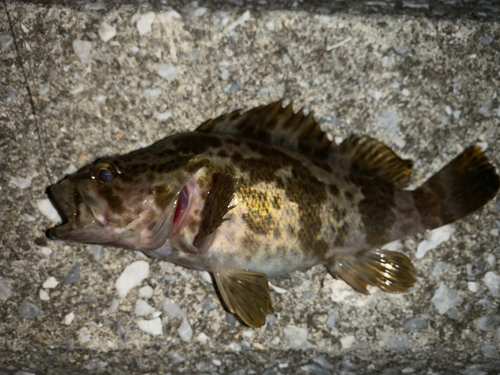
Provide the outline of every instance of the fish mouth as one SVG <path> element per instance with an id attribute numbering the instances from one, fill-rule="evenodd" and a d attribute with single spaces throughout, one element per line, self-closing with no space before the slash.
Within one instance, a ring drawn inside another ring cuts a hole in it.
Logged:
<path id="1" fill-rule="evenodd" d="M 103 238 L 103 225 L 96 220 L 92 212 L 86 203 L 79 188 L 74 184 L 67 180 L 63 181 L 51 187 L 49 197 L 63 220 L 62 224 L 52 229 L 48 232 L 48 236 L 52 239 L 57 240 L 64 240 L 91 243 L 103 243 L 110 240 L 107 238 Z"/>
<path id="2" fill-rule="evenodd" d="M 63 223 L 57 227 L 53 228 L 49 231 L 49 237 L 52 239 L 65 239 L 67 232 L 74 226 L 75 220 L 74 215 L 76 211 L 75 207 L 73 207 L 70 200 L 72 191 L 71 186 L 64 181 L 60 183 L 52 186 L 49 190 L 49 198 L 61 217 Z"/>

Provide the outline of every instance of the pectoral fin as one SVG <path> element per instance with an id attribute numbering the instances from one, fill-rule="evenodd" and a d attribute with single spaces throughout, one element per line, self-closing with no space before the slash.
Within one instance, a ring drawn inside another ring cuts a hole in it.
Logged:
<path id="1" fill-rule="evenodd" d="M 198 248 L 201 249 L 207 239 L 222 223 L 228 219 L 224 217 L 234 206 L 229 206 L 236 190 L 238 189 L 238 184 L 236 179 L 227 174 L 214 174 L 212 188 L 207 198 L 201 215 L 202 219 L 198 233 L 194 240 L 193 245 Z"/>
<path id="2" fill-rule="evenodd" d="M 369 294 L 367 289 L 367 285 L 371 285 L 376 286 L 387 292 L 394 293 L 403 293 L 415 283 L 414 272 L 414 268 L 410 260 L 402 253 L 384 250 L 377 250 L 362 254 L 358 254 L 336 260 L 327 266 L 330 273 L 334 276 L 338 276 L 355 289 L 365 294 Z"/>
<path id="3" fill-rule="evenodd" d="M 213 273 L 221 295 L 228 309 L 240 318 L 243 322 L 252 327 L 260 327 L 265 324 L 267 312 L 273 309 L 270 296 L 267 276 L 263 273 L 254 272 L 245 270 L 226 269 Z"/>

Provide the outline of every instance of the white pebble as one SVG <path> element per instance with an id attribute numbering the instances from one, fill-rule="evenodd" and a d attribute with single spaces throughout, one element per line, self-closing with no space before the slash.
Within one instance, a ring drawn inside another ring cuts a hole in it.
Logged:
<path id="1" fill-rule="evenodd" d="M 157 119 L 160 121 L 163 121 L 171 118 L 172 117 L 172 113 L 170 112 L 166 112 L 162 113 L 158 113 L 157 115 Z"/>
<path id="2" fill-rule="evenodd" d="M 0 38 L 0 52 L 2 52 L 6 50 L 13 44 L 14 40 L 11 35 L 2 35 Z"/>
<path id="3" fill-rule="evenodd" d="M 94 100 L 99 103 L 104 102 L 107 98 L 106 96 L 102 95 L 96 95 L 98 96 L 94 97 Z"/>
<path id="4" fill-rule="evenodd" d="M 126 267 L 120 276 L 117 280 L 115 286 L 118 292 L 118 294 L 121 298 L 125 298 L 128 294 L 129 290 L 141 283 L 145 279 L 148 277 L 149 271 L 149 264 L 145 261 L 141 261 L 134 262 Z"/>
<path id="5" fill-rule="evenodd" d="M 288 65 L 293 63 L 292 62 L 292 61 L 289 55 L 288 54 L 284 54 L 283 57 L 283 62 Z"/>
<path id="6" fill-rule="evenodd" d="M 496 275 L 494 272 L 488 271 L 485 275 L 483 279 L 484 282 L 488 288 L 491 294 L 495 297 L 500 297 L 500 276 Z"/>
<path id="7" fill-rule="evenodd" d="M 440 276 L 445 270 L 449 269 L 449 268 L 448 264 L 441 262 L 438 262 L 435 266 L 432 275 L 436 277 Z"/>
<path id="8" fill-rule="evenodd" d="M 188 341 L 192 339 L 193 333 L 191 326 L 187 320 L 188 319 L 183 319 L 182 323 L 177 330 L 179 337 L 184 341 Z"/>
<path id="9" fill-rule="evenodd" d="M 141 299 L 136 300 L 135 309 L 135 314 L 139 316 L 145 316 L 154 312 L 155 310 L 154 308 L 145 301 Z"/>
<path id="10" fill-rule="evenodd" d="M 495 255 L 490 253 L 490 254 L 487 255 L 487 260 L 488 264 L 492 267 L 495 267 L 496 262 L 496 258 Z"/>
<path id="11" fill-rule="evenodd" d="M 120 303 L 119 300 L 115 299 L 114 298 L 109 309 L 109 313 L 112 314 L 114 313 L 118 310 L 119 304 Z"/>
<path id="12" fill-rule="evenodd" d="M 500 316 L 496 315 L 492 315 L 494 316 L 483 316 L 479 318 L 475 321 L 476 327 L 481 330 L 486 331 L 490 330 L 494 328 L 498 325 L 500 324 Z"/>
<path id="13" fill-rule="evenodd" d="M 145 332 L 155 336 L 157 335 L 161 335 L 163 333 L 162 328 L 162 323 L 160 318 L 154 318 L 156 319 L 148 320 L 142 320 L 138 322 L 137 322 L 139 329 Z"/>
<path id="14" fill-rule="evenodd" d="M 46 301 L 50 300 L 50 297 L 46 290 L 42 289 L 40 289 L 39 292 L 39 298 L 44 301 Z"/>
<path id="15" fill-rule="evenodd" d="M 11 297 L 12 294 L 12 290 L 4 281 L 0 279 L 0 300 L 6 300 Z"/>
<path id="16" fill-rule="evenodd" d="M 400 139 L 395 142 L 395 143 L 397 147 L 402 148 L 406 145 L 406 141 L 404 139 Z"/>
<path id="17" fill-rule="evenodd" d="M 443 283 L 441 282 L 439 287 L 436 291 L 432 299 L 435 306 L 438 310 L 439 314 L 443 315 L 450 309 L 458 305 L 460 301 L 460 297 L 456 290 L 449 288 Z"/>
<path id="18" fill-rule="evenodd" d="M 55 288 L 58 284 L 59 282 L 53 277 L 49 277 L 43 284 L 43 288 L 50 289 Z"/>
<path id="19" fill-rule="evenodd" d="M 167 296 L 162 302 L 162 307 L 164 315 L 168 317 L 186 317 L 187 315 L 185 311 L 180 307 L 181 306 L 169 298 Z"/>
<path id="20" fill-rule="evenodd" d="M 209 10 L 208 8 L 204 7 L 200 7 L 196 9 L 193 14 L 196 17 L 201 17 L 205 15 Z"/>
<path id="21" fill-rule="evenodd" d="M 116 27 L 112 26 L 105 22 L 102 22 L 100 26 L 98 32 L 100 37 L 102 41 L 107 42 L 111 39 L 116 36 Z"/>
<path id="22" fill-rule="evenodd" d="M 267 22 L 265 26 L 266 26 L 266 28 L 270 31 L 274 31 L 274 22 L 272 21 L 268 22 Z"/>
<path id="23" fill-rule="evenodd" d="M 227 28 L 229 32 L 233 30 L 237 27 L 250 19 L 250 13 L 248 10 L 244 12 L 242 16 L 241 16 Z"/>
<path id="24" fill-rule="evenodd" d="M 41 199 L 43 200 L 38 200 L 37 199 L 36 204 L 40 212 L 49 219 L 54 222 L 62 222 L 61 218 L 58 212 L 55 208 L 52 203 L 49 199 Z"/>
<path id="25" fill-rule="evenodd" d="M 153 23 L 155 20 L 156 16 L 154 12 L 149 12 L 147 13 L 142 15 L 137 22 L 137 28 L 139 32 L 140 35 L 144 35 L 150 32 L 151 31 L 151 27 Z"/>
<path id="26" fill-rule="evenodd" d="M 156 89 L 148 89 L 144 90 L 144 96 L 146 99 L 151 98 L 157 97 L 162 94 L 162 90 L 158 88 L 154 88 Z"/>
<path id="27" fill-rule="evenodd" d="M 476 145 L 480 147 L 482 151 L 486 151 L 488 147 L 488 143 L 486 142 L 478 142 Z"/>
<path id="28" fill-rule="evenodd" d="M 157 17 L 160 22 L 163 23 L 169 22 L 173 20 L 174 19 L 179 19 L 183 18 L 181 16 L 178 12 L 174 10 L 170 10 L 170 11 L 159 13 Z"/>
<path id="29" fill-rule="evenodd" d="M 484 356 L 488 358 L 497 358 L 497 350 L 496 345 L 490 344 L 489 345 L 485 345 L 481 347 L 481 352 L 483 355 Z"/>
<path id="30" fill-rule="evenodd" d="M 79 340 L 81 343 L 85 343 L 90 341 L 91 337 L 87 327 L 82 327 L 79 331 Z"/>
<path id="31" fill-rule="evenodd" d="M 274 285 L 269 282 L 268 283 L 270 288 L 274 291 L 279 294 L 285 294 L 287 291 L 286 290 L 281 288 Z"/>
<path id="32" fill-rule="evenodd" d="M 399 334 L 380 331 L 380 335 L 384 343 L 391 348 L 396 351 L 401 352 L 407 351 L 412 349 L 412 344 L 409 339 L 407 334 Z"/>
<path id="33" fill-rule="evenodd" d="M 28 214 L 23 214 L 23 219 L 24 217 L 25 222 L 32 222 L 36 220 L 36 218 Z"/>
<path id="34" fill-rule="evenodd" d="M 402 90 L 402 95 L 407 96 L 411 95 L 410 94 L 410 91 L 409 90 L 405 88 L 405 89 Z"/>
<path id="35" fill-rule="evenodd" d="M 227 347 L 228 350 L 234 352 L 240 352 L 242 349 L 241 345 L 235 342 L 231 342 Z"/>
<path id="36" fill-rule="evenodd" d="M 66 175 L 70 175 L 78 171 L 78 169 L 72 164 L 71 164 L 62 172 Z"/>
<path id="37" fill-rule="evenodd" d="M 394 137 L 398 137 L 398 116 L 397 112 L 387 110 L 383 110 L 376 119 L 378 124 L 378 127 L 385 131 L 389 135 Z"/>
<path id="38" fill-rule="evenodd" d="M 204 333 L 200 333 L 197 337 L 197 341 L 198 341 L 203 344 L 206 344 L 208 340 L 208 336 Z"/>
<path id="39" fill-rule="evenodd" d="M 72 312 L 64 316 L 62 323 L 69 326 L 73 321 L 75 317 L 75 314 Z"/>
<path id="40" fill-rule="evenodd" d="M 349 335 L 341 338 L 340 341 L 343 350 L 344 349 L 350 349 L 354 343 L 355 342 L 355 338 L 353 335 Z"/>
<path id="41" fill-rule="evenodd" d="M 87 64 L 90 62 L 90 57 L 92 50 L 92 43 L 88 41 L 78 40 L 74 40 L 72 44 L 75 53 L 82 63 Z"/>
<path id="42" fill-rule="evenodd" d="M 139 297 L 144 298 L 151 298 L 153 295 L 153 289 L 151 286 L 147 285 L 148 286 L 141 287 L 139 290 Z"/>
<path id="43" fill-rule="evenodd" d="M 39 95 L 42 96 L 46 95 L 50 90 L 50 86 L 49 84 L 45 84 L 39 91 Z"/>
<path id="44" fill-rule="evenodd" d="M 162 271 L 168 273 L 172 273 L 174 269 L 175 265 L 172 263 L 166 262 L 162 262 L 160 266 L 160 267 Z"/>
<path id="45" fill-rule="evenodd" d="M 499 234 L 499 229 L 495 228 L 491 230 L 490 233 L 490 234 L 494 236 L 498 236 Z"/>
<path id="46" fill-rule="evenodd" d="M 76 95 L 84 91 L 85 90 L 85 86 L 83 85 L 75 85 L 70 91 L 70 92 L 72 95 Z"/>
<path id="47" fill-rule="evenodd" d="M 292 325 L 287 325 L 283 331 L 284 335 L 289 347 L 292 349 L 307 349 L 308 345 L 307 340 L 308 333 L 307 329 L 299 327 Z"/>
<path id="48" fill-rule="evenodd" d="M 452 225 L 446 225 L 439 228 L 432 230 L 428 236 L 428 240 L 424 240 L 420 242 L 417 248 L 416 256 L 417 260 L 423 258 L 427 252 L 435 248 L 444 242 L 450 239 L 451 235 L 455 230 Z"/>
<path id="49" fill-rule="evenodd" d="M 478 283 L 476 282 L 468 282 L 468 289 L 472 292 L 474 293 L 478 291 L 479 290 Z"/>
<path id="50" fill-rule="evenodd" d="M 157 74 L 168 81 L 172 81 L 178 76 L 178 72 L 177 68 L 169 64 L 163 63 L 164 64 L 160 64 L 157 68 Z"/>
<path id="51" fill-rule="evenodd" d="M 52 249 L 48 247 L 41 247 L 41 251 L 43 255 L 48 256 L 50 256 L 52 253 Z"/>
<path id="52" fill-rule="evenodd" d="M 10 182 L 21 189 L 26 189 L 30 187 L 31 185 L 31 179 L 19 177 L 11 177 Z"/>
<path id="53" fill-rule="evenodd" d="M 212 279 L 209 272 L 205 271 L 201 271 L 200 273 L 203 279 L 209 283 L 212 284 Z"/>
<path id="54" fill-rule="evenodd" d="M 189 279 L 191 276 L 191 274 L 183 269 L 179 269 L 178 271 L 180 275 L 186 279 Z"/>
<path id="55" fill-rule="evenodd" d="M 222 80 L 228 80 L 230 76 L 230 71 L 223 67 L 219 67 L 218 70 L 218 72 Z"/>

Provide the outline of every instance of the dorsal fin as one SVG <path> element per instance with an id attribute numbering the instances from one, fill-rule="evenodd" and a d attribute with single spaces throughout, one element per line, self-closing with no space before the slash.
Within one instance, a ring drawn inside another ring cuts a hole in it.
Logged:
<path id="1" fill-rule="evenodd" d="M 345 164 L 350 165 L 351 171 L 364 174 L 365 176 L 376 177 L 388 183 L 392 184 L 398 189 L 406 187 L 409 181 L 413 164 L 412 160 L 404 160 L 398 157 L 391 149 L 380 142 L 368 136 L 356 134 L 351 136 L 342 142 L 335 150 L 332 154 L 333 158 Z"/>
<path id="2" fill-rule="evenodd" d="M 312 112 L 305 116 L 303 109 L 295 114 L 291 103 L 283 109 L 282 99 L 268 105 L 255 108 L 243 113 L 238 110 L 207 121 L 198 127 L 196 131 L 207 133 L 220 133 L 238 135 L 259 140 L 270 144 L 274 144 L 293 149 L 305 154 L 325 159 L 336 145 L 330 141 L 315 120 Z"/>

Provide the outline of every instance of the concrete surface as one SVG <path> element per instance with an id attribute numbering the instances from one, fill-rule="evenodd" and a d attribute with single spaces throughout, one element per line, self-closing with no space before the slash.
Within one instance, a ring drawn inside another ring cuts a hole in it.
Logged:
<path id="1" fill-rule="evenodd" d="M 500 112 L 497 95 L 500 83 L 500 35 L 498 2 L 458 2 L 458 9 L 448 2 L 337 2 L 307 6 L 300 2 L 274 6 L 261 2 L 189 2 L 121 3 L 61 2 L 3 2 L 0 7 L 0 165 L 1 172 L 0 331 L 0 374 L 90 373 L 209 374 L 496 374 L 500 372 L 499 292 L 494 289 L 500 258 L 500 202 L 497 198 L 478 213 L 453 225 L 451 238 L 441 243 L 428 235 L 413 236 L 393 245 L 410 256 L 416 267 L 417 284 L 405 295 L 393 296 L 374 290 L 370 297 L 356 293 L 318 267 L 274 280 L 272 296 L 276 310 L 262 329 L 244 327 L 222 308 L 212 286 L 200 273 L 164 264 L 133 251 L 48 241 L 44 232 L 56 224 L 40 213 L 38 201 L 46 198 L 46 189 L 69 172 L 104 155 L 129 152 L 181 130 L 191 130 L 206 119 L 238 107 L 253 107 L 283 97 L 311 110 L 334 139 L 362 131 L 386 143 L 401 156 L 415 160 L 412 186 L 418 185 L 468 145 L 480 143 L 496 165 L 500 165 Z M 140 288 L 147 285 L 154 289 L 151 298 L 143 297 L 156 311 L 162 311 L 162 301 L 169 297 L 184 310 L 193 335 L 177 332 L 185 318 L 161 315 L 162 335 L 154 336 L 140 330 L 137 322 L 151 317 L 138 317 L 134 311 Z M 114 285 L 126 265 L 144 259 L 151 265 L 147 278 L 120 300 Z M 419 244 L 427 238 L 438 246 L 419 259 L 415 255 Z M 105 42 L 98 33 L 103 21 L 116 29 L 116 36 Z M 156 70 L 163 63 L 176 67 L 178 76 L 162 78 Z M 91 55 L 75 54 L 74 40 L 91 42 Z M 137 20 L 143 29 L 149 16 L 154 21 L 149 32 L 139 35 Z M 43 284 L 52 276 L 58 283 L 53 289 Z"/>

